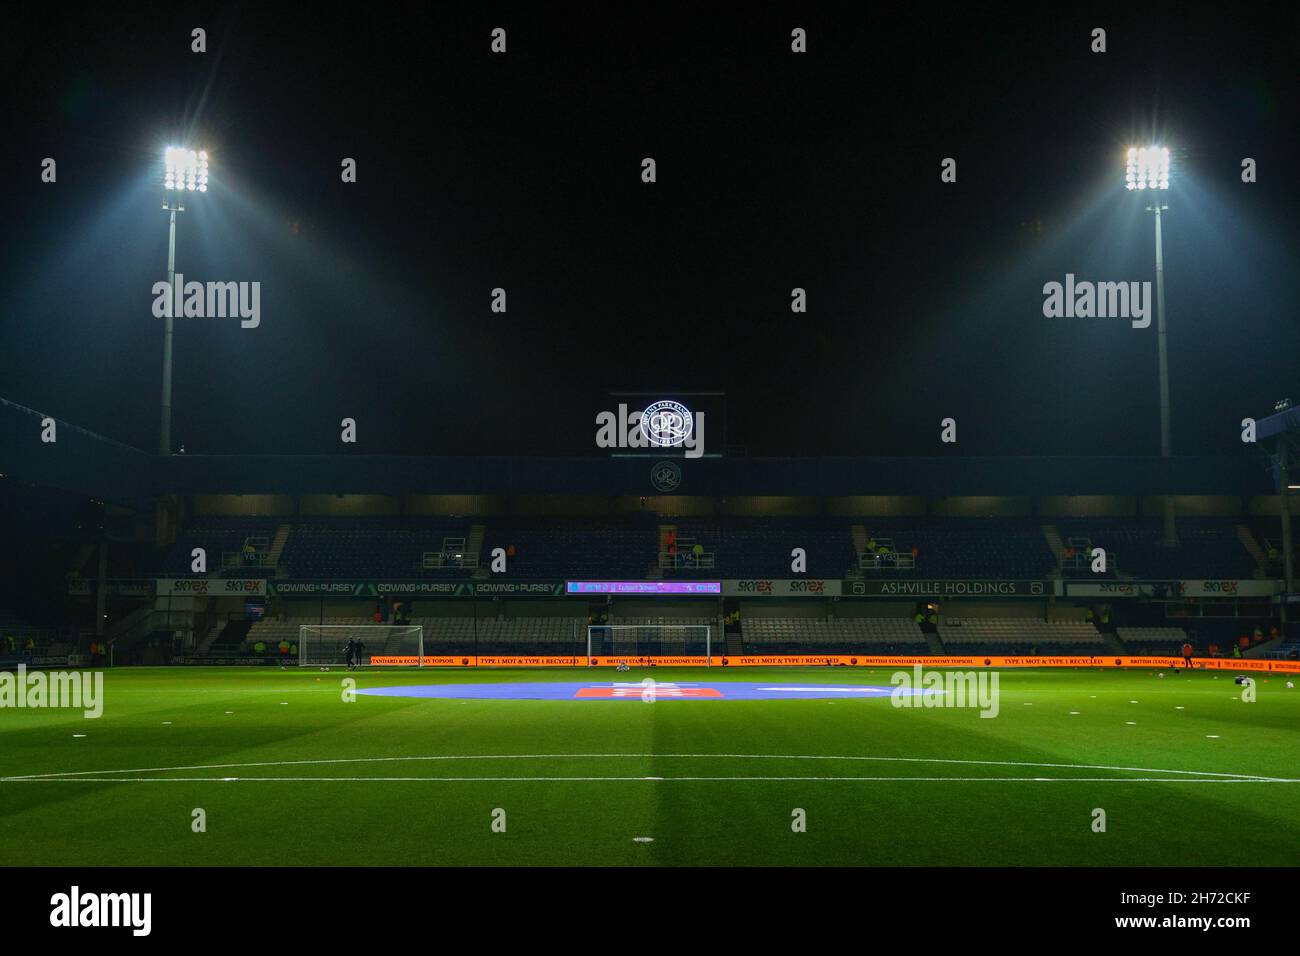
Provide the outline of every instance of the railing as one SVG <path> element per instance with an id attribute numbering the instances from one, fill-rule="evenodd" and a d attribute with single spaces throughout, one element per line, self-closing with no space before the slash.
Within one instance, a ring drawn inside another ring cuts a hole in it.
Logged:
<path id="1" fill-rule="evenodd" d="M 1090 570 L 1092 562 L 1091 547 L 1083 550 L 1076 550 L 1074 554 L 1068 557 L 1063 553 L 1061 559 L 1061 569 L 1069 569 Z M 1119 569 L 1117 556 L 1109 550 L 1106 554 L 1106 572 L 1118 573 Z"/>
<path id="2" fill-rule="evenodd" d="M 661 551 L 658 555 L 658 568 L 663 569 L 671 569 L 682 568 L 711 570 L 715 568 L 715 552 L 704 552 L 698 555 L 691 551 L 672 553 Z"/>
<path id="3" fill-rule="evenodd" d="M 271 545 L 270 538 L 265 535 L 252 535 L 245 538 L 243 545 L 239 551 L 222 551 L 221 556 L 221 568 L 228 569 L 246 567 L 253 567 L 264 568 L 273 566 L 267 562 Z M 252 560 L 243 549 L 250 546 L 253 550 Z"/>
<path id="4" fill-rule="evenodd" d="M 254 560 L 250 560 L 242 551 L 231 552 L 223 551 L 221 555 L 221 569 L 254 568 L 269 568 L 273 566 L 268 563 L 268 552 L 264 550 L 255 553 Z"/>
<path id="5" fill-rule="evenodd" d="M 916 565 L 914 557 L 909 553 L 891 553 L 883 555 L 876 553 L 863 553 L 858 556 L 858 566 L 860 570 L 914 570 Z"/>
<path id="6" fill-rule="evenodd" d="M 421 568 L 426 570 L 430 569 L 451 568 L 461 568 L 474 569 L 479 567 L 479 555 L 460 551 L 447 551 L 437 552 L 431 551 L 422 553 Z"/>

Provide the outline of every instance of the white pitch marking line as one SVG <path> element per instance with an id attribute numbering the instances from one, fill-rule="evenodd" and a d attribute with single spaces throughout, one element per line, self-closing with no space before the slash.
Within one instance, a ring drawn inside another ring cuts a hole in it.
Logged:
<path id="1" fill-rule="evenodd" d="M 0 782 L 88 777 L 92 775 L 146 773 L 267 767 L 328 765 L 366 763 L 469 760 L 584 759 L 734 759 L 757 760 L 819 760 L 949 764 L 955 765 L 1024 767 L 1081 770 L 1098 770 L 1263 780 L 1285 779 L 1250 774 L 1119 766 L 949 758 L 853 755 L 686 754 L 607 753 L 590 754 L 507 754 L 404 756 L 292 760 L 86 771 L 61 772 L 0 777 Z"/>
<path id="2" fill-rule="evenodd" d="M 48 783 L 52 782 L 131 783 L 260 782 L 366 783 L 371 782 L 463 783 L 502 782 L 935 782 L 1039 782 L 1072 783 L 1189 783 L 1230 784 L 1300 783 L 1300 779 L 1264 778 L 1157 777 L 1153 778 L 1097 777 L 947 777 L 891 776 L 692 776 L 651 778 L 642 776 L 548 776 L 420 777 L 165 777 L 59 778 L 52 780 L 28 778 L 8 778 L 2 782 Z"/>
<path id="3" fill-rule="evenodd" d="M 893 693 L 887 688 L 856 685 L 845 685 L 841 686 L 820 687 L 810 686 L 780 686 L 760 687 L 756 690 L 790 692 L 831 692 L 888 695 Z M 690 686 L 684 684 L 680 686 Z"/>

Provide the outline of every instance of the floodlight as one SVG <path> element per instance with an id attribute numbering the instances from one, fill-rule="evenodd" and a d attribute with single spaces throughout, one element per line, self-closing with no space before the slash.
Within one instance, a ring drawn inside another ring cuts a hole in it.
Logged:
<path id="1" fill-rule="evenodd" d="M 207 181 L 209 164 L 206 151 L 199 151 L 177 147 L 168 147 L 165 151 L 165 166 L 166 176 L 164 185 L 168 188 L 180 188 L 193 189 L 198 185 Z M 167 184 L 174 182 L 174 187 Z"/>
<path id="2" fill-rule="evenodd" d="M 1152 146 L 1140 149 L 1133 147 L 1128 148 L 1125 180 L 1127 189 L 1169 189 L 1170 153 L 1169 148 Z"/>

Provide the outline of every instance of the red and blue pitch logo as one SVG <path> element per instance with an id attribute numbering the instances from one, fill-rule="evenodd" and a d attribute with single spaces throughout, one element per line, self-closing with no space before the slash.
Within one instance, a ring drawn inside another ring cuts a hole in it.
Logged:
<path id="1" fill-rule="evenodd" d="M 701 682 L 660 682 L 648 678 L 639 682 L 581 682 L 544 681 L 521 683 L 469 683 L 358 688 L 358 695 L 440 699 L 586 701 L 594 700 L 721 700 L 887 698 L 897 689 L 887 686 L 848 684 L 813 685 L 795 685 L 731 681 Z"/>

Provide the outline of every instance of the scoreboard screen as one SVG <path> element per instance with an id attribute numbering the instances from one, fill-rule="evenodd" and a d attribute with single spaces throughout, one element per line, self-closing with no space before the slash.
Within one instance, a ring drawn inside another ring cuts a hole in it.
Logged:
<path id="1" fill-rule="evenodd" d="M 566 586 L 566 594 L 617 594 L 658 595 L 721 594 L 721 582 L 677 581 L 567 581 Z"/>

